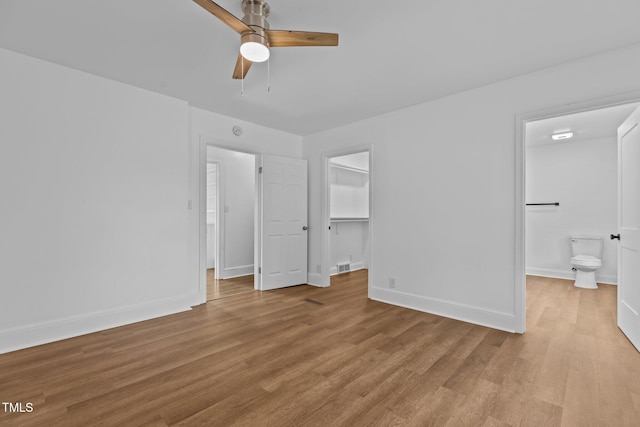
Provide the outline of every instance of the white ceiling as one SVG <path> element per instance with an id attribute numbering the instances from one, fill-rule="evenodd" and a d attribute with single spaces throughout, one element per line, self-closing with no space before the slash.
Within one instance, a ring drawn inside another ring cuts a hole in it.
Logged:
<path id="1" fill-rule="evenodd" d="M 340 47 L 288 48 L 271 49 L 271 93 L 266 93 L 267 64 L 254 64 L 244 84 L 244 97 L 240 93 L 240 82 L 230 79 L 240 43 L 237 34 L 191 0 L 0 0 L 0 47 L 187 100 L 193 106 L 301 135 L 309 134 L 597 53 L 640 42 L 640 3 L 636 0 L 547 0 L 525 1 L 503 0 L 409 0 L 402 2 L 325 0 L 321 1 L 271 0 L 270 28 L 331 32 L 340 33 Z M 218 0 L 220 5 L 241 18 L 240 0 Z"/>
<path id="2" fill-rule="evenodd" d="M 526 123 L 526 146 L 536 146 L 548 144 L 554 144 L 571 141 L 577 141 L 588 140 L 597 138 L 614 137 L 617 135 L 617 129 L 622 123 L 640 104 L 638 103 L 631 103 L 572 114 Z M 575 135 L 569 140 L 553 141 L 550 136 L 554 133 L 564 132 L 571 131 Z"/>

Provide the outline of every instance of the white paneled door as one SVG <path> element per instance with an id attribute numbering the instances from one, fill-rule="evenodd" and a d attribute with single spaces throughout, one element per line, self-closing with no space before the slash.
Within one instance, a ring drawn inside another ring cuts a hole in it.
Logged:
<path id="1" fill-rule="evenodd" d="M 261 187 L 260 220 L 260 290 L 267 290 L 307 283 L 307 164 L 305 160 L 268 155 L 262 155 L 261 162 L 260 183 Z"/>
<path id="2" fill-rule="evenodd" d="M 636 348 L 640 351 L 640 125 L 640 107 L 618 128 L 618 142 L 619 208 L 618 235 L 611 238 L 619 238 L 618 301 L 618 325 Z"/>

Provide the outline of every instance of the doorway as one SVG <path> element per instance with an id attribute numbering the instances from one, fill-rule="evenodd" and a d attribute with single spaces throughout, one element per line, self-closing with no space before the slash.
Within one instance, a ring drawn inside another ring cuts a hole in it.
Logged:
<path id="1" fill-rule="evenodd" d="M 208 279 L 253 283 L 253 290 L 267 290 L 307 283 L 307 162 L 303 159 L 241 151 L 201 140 L 199 152 L 199 239 L 199 290 L 203 303 L 208 300 Z M 217 163 L 215 257 L 215 274 L 207 269 L 207 163 Z"/>
<path id="2" fill-rule="evenodd" d="M 223 297 L 254 290 L 254 271 L 255 233 L 254 228 L 256 213 L 256 155 L 232 150 L 210 145 L 206 145 L 207 176 L 206 189 L 206 301 Z"/>
<path id="3" fill-rule="evenodd" d="M 371 150 L 367 148 L 348 152 L 332 153 L 326 156 L 326 212 L 328 227 L 325 258 L 328 268 L 326 268 L 327 284 L 333 282 L 330 277 L 336 279 L 338 275 L 360 270 L 369 270 L 371 263 Z"/>
<path id="4" fill-rule="evenodd" d="M 598 282 L 615 284 L 617 275 L 617 244 L 609 240 L 609 234 L 617 230 L 617 128 L 638 105 L 637 99 L 624 99 L 595 102 L 572 107 L 565 107 L 546 112 L 518 118 L 519 138 L 516 151 L 521 163 L 516 163 L 516 200 L 516 230 L 516 318 L 520 326 L 515 332 L 525 332 L 526 276 L 571 280 L 570 284 L 576 277 L 571 265 L 571 235 L 600 236 L 603 242 L 602 267 L 596 275 Z M 560 134 L 566 134 L 561 138 L 552 138 Z"/>

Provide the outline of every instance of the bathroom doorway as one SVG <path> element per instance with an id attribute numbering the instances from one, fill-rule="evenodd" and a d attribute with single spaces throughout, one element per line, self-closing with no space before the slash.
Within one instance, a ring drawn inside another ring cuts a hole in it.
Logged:
<path id="1" fill-rule="evenodd" d="M 614 286 L 617 282 L 618 266 L 617 243 L 608 237 L 618 229 L 618 182 L 617 127 L 637 108 L 640 103 L 620 101 L 579 108 L 522 120 L 523 141 L 522 152 L 523 164 L 522 207 L 522 262 L 523 280 L 540 282 L 564 280 L 564 284 L 572 289 L 576 274 L 572 269 L 571 258 L 572 254 L 571 236 L 596 236 L 602 239 L 602 265 L 595 272 L 597 283 Z M 526 287 L 523 282 L 522 292 L 523 310 Z"/>

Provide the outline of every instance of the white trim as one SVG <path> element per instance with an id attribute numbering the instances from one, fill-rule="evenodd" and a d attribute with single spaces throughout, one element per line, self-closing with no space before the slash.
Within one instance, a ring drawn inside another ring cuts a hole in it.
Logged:
<path id="1" fill-rule="evenodd" d="M 365 266 L 364 260 L 363 262 L 359 262 L 351 263 L 351 267 L 350 272 L 359 270 L 367 268 Z M 337 270 L 337 266 L 334 266 L 330 268 L 330 275 L 333 276 L 338 274 Z M 346 273 L 348 272 L 343 272 Z"/>
<path id="2" fill-rule="evenodd" d="M 330 163 L 330 167 L 332 167 L 343 170 L 353 172 L 364 174 L 369 174 L 369 170 L 367 170 L 355 167 L 340 165 L 342 164 Z"/>
<path id="3" fill-rule="evenodd" d="M 252 263 L 251 265 L 239 266 L 225 268 L 224 273 L 224 278 L 227 279 L 245 276 L 254 274 L 254 266 Z"/>
<path id="4" fill-rule="evenodd" d="M 224 213 L 224 208 L 226 204 L 226 191 L 224 183 L 226 182 L 226 166 L 222 159 L 213 157 L 214 160 L 209 161 L 209 152 L 208 148 L 212 145 L 207 144 L 205 163 L 213 163 L 217 164 L 216 179 L 216 234 L 215 238 L 216 252 L 216 260 L 215 279 L 224 279 L 229 278 L 224 274 L 227 270 L 226 265 L 226 254 L 224 249 L 226 244 L 226 216 Z M 205 199 L 205 217 L 206 215 L 206 199 L 207 187 L 206 184 L 204 189 Z"/>
<path id="5" fill-rule="evenodd" d="M 515 227 L 514 252 L 515 256 L 514 267 L 515 272 L 514 283 L 514 298 L 514 308 L 516 327 L 516 332 L 524 333 L 526 329 L 526 303 L 525 250 L 525 176 L 526 172 L 525 167 L 526 163 L 525 154 L 525 131 L 526 123 L 539 120 L 626 104 L 640 101 L 640 91 L 633 91 L 605 97 L 556 106 L 537 111 L 516 115 L 515 133 Z"/>
<path id="6" fill-rule="evenodd" d="M 636 316 L 638 316 L 639 315 L 637 311 L 632 308 L 630 304 L 628 304 L 625 300 L 621 298 L 620 301 L 620 302 L 624 307 L 630 311 Z"/>
<path id="7" fill-rule="evenodd" d="M 308 272 L 307 277 L 307 284 L 312 286 L 321 287 L 327 287 L 330 285 L 328 284 L 322 284 L 322 275 L 319 273 L 314 273 Z"/>
<path id="8" fill-rule="evenodd" d="M 262 174 L 259 172 L 262 165 L 263 154 L 256 154 L 256 162 L 254 167 L 254 171 L 256 191 L 256 196 L 253 200 L 253 288 L 257 291 L 262 290 L 262 203 Z"/>
<path id="9" fill-rule="evenodd" d="M 526 267 L 526 275 L 553 278 L 571 280 L 575 280 L 576 276 L 576 272 L 551 269 L 546 269 Z M 599 283 L 613 285 L 617 285 L 617 277 L 612 275 L 600 275 L 596 270 L 596 282 Z"/>
<path id="10" fill-rule="evenodd" d="M 525 223 L 526 205 L 525 198 L 526 194 L 525 187 L 525 148 L 524 144 L 525 140 L 525 118 L 517 115 L 515 127 L 516 131 L 515 139 L 516 143 L 515 152 L 515 226 L 514 249 L 514 268 L 515 272 L 514 283 L 514 300 L 515 332 L 520 333 L 525 333 L 526 329 L 526 287 L 525 264 Z"/>
<path id="11" fill-rule="evenodd" d="M 206 198 L 207 194 L 206 175 L 207 153 L 207 147 L 206 143 L 200 135 L 198 150 L 197 168 L 198 172 L 197 182 L 198 192 L 198 208 L 197 225 L 198 234 L 197 238 L 198 250 L 198 289 L 201 303 L 205 303 L 207 299 L 207 272 L 206 257 L 207 253 L 206 230 Z M 218 259 L 216 259 L 216 265 L 219 266 Z M 217 225 L 219 231 L 219 222 Z"/>
<path id="12" fill-rule="evenodd" d="M 0 354 L 96 332 L 190 310 L 192 303 L 198 299 L 198 294 L 190 294 L 183 296 L 163 299 L 107 310 L 100 311 L 33 324 L 11 329 L 0 330 Z"/>
<path id="13" fill-rule="evenodd" d="M 514 314 L 489 310 L 479 307 L 407 293 L 378 288 L 371 288 L 369 297 L 374 300 L 416 310 L 475 324 L 509 332 L 515 332 L 516 326 L 516 319 Z"/>
<path id="14" fill-rule="evenodd" d="M 215 189 L 216 193 L 215 198 L 215 214 L 216 218 L 215 241 L 215 268 L 218 269 L 221 265 L 224 269 L 224 262 L 223 258 L 224 254 L 221 250 L 222 246 L 223 233 L 222 232 L 224 224 L 222 223 L 224 216 L 221 212 L 221 206 L 224 206 L 221 202 L 221 197 L 222 185 L 220 184 L 222 179 L 222 172 L 223 166 L 221 162 L 211 162 L 216 164 L 216 178 Z M 206 198 L 207 188 L 205 185 L 205 200 Z M 206 215 L 206 201 L 205 203 L 205 217 Z"/>

